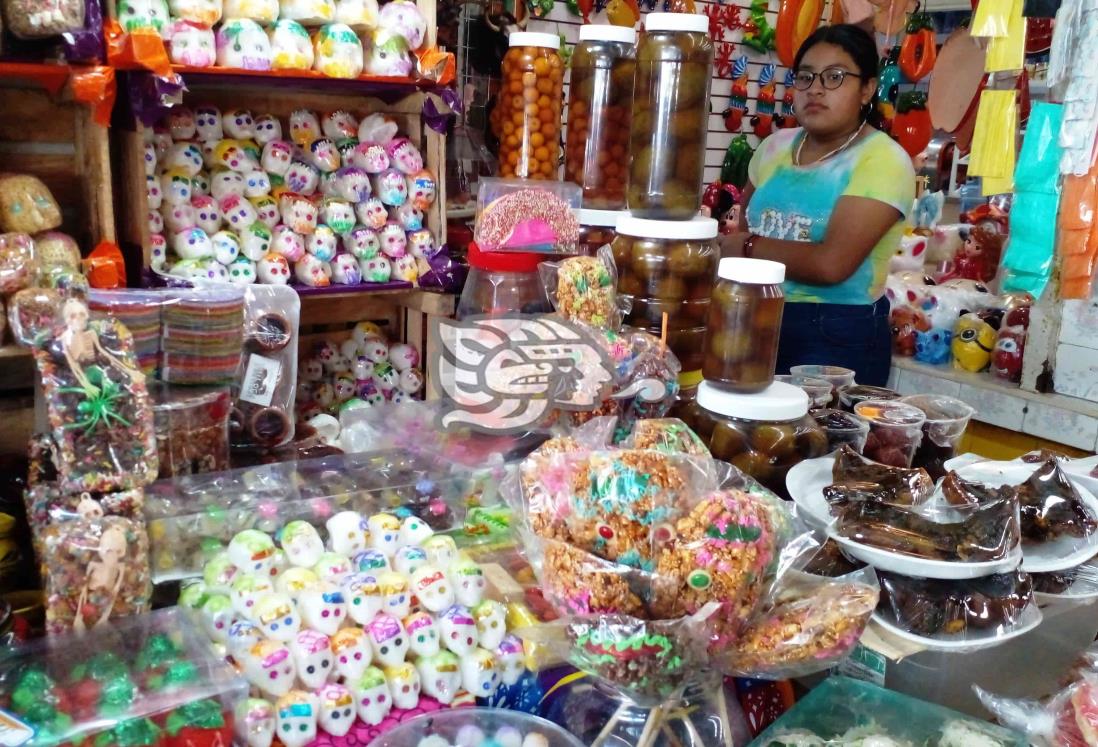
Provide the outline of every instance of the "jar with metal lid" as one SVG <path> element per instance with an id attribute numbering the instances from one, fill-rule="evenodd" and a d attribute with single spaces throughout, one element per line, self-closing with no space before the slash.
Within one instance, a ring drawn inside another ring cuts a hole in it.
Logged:
<path id="1" fill-rule="evenodd" d="M 580 231 L 577 246 L 577 253 L 593 257 L 602 245 L 611 245 L 616 237 L 616 224 L 619 217 L 627 214 L 622 211 L 585 209 L 581 208 L 579 212 Z"/>
<path id="2" fill-rule="evenodd" d="M 798 387 L 778 382 L 755 394 L 741 394 L 722 389 L 704 380 L 698 387 L 695 401 L 685 408 L 682 418 L 702 438 L 715 458 L 729 462 L 780 496 L 788 498 L 785 482 L 786 475 L 792 467 L 804 460 L 825 455 L 828 450 L 827 434 L 808 413 L 809 397 Z"/>
<path id="3" fill-rule="evenodd" d="M 572 53 L 568 108 L 568 123 L 565 147 L 565 179 L 580 185 L 583 191 L 583 207 L 613 210 L 624 208 L 629 156 L 629 127 L 632 105 L 636 33 L 632 28 L 609 25 L 585 25 L 580 27 L 579 40 Z"/>
<path id="4" fill-rule="evenodd" d="M 708 32 L 709 23 L 706 15 L 682 13 L 648 13 L 637 47 L 637 66 L 633 92 L 633 114 L 630 127 L 630 169 L 627 196 L 628 209 L 639 217 L 668 220 L 685 220 L 695 215 L 700 207 L 709 112 L 708 100 L 713 60 L 713 45 Z"/>
<path id="5" fill-rule="evenodd" d="M 777 262 L 747 258 L 725 258 L 720 260 L 717 281 L 709 307 L 703 376 L 710 383 L 736 392 L 749 393 L 764 390 L 773 383 L 784 302 L 783 285 L 786 266 Z"/>
<path id="6" fill-rule="evenodd" d="M 683 372 L 679 382 L 682 387 L 694 386 L 700 379 L 706 323 L 719 256 L 715 241 L 718 230 L 717 220 L 699 217 L 686 221 L 662 221 L 645 219 L 626 214 L 618 219 L 612 247 L 617 268 L 619 294 L 630 299 L 632 307 L 624 322 L 659 336 L 663 333 L 666 316 L 666 342 L 679 359 Z"/>
<path id="7" fill-rule="evenodd" d="M 477 315 L 497 316 L 509 313 L 552 313 L 552 307 L 538 273 L 538 264 L 545 258 L 538 254 L 514 252 L 489 252 L 481 250 L 473 241 L 469 246 L 468 257 L 470 268 L 456 311 L 456 317 L 460 319 Z"/>
<path id="8" fill-rule="evenodd" d="M 558 173 L 563 97 L 564 64 L 559 54 L 560 40 L 556 34 L 533 32 L 514 32 L 509 37 L 509 49 L 502 62 L 502 84 L 496 116 L 500 147 L 499 159 L 501 176 L 537 179 L 554 179 Z"/>

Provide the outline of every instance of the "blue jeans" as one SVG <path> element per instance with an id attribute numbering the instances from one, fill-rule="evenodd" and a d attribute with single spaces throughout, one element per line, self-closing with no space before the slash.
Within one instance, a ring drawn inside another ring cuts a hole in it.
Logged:
<path id="1" fill-rule="evenodd" d="M 808 364 L 836 365 L 855 370 L 858 384 L 886 386 L 891 364 L 891 337 L 889 321 L 890 303 L 883 297 L 872 305 L 817 304 L 811 303 L 786 303 L 783 314 L 776 372 L 780 374 L 788 373 L 790 366 Z"/>

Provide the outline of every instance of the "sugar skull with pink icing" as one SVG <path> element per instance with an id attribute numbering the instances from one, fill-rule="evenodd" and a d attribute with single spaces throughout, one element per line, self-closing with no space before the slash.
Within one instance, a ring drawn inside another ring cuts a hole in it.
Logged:
<path id="1" fill-rule="evenodd" d="M 374 654 L 374 660 L 383 666 L 391 666 L 403 662 L 409 648 L 408 636 L 400 621 L 392 616 L 382 612 L 375 617 L 366 627 Z"/>
<path id="2" fill-rule="evenodd" d="M 171 61 L 176 64 L 198 67 L 209 67 L 214 65 L 216 61 L 216 39 L 213 30 L 182 20 L 171 23 L 168 27 L 166 35 L 168 41 Z"/>
<path id="3" fill-rule="evenodd" d="M 522 642 L 517 636 L 510 634 L 504 636 L 503 640 L 495 650 L 494 653 L 500 672 L 502 685 L 509 686 L 516 684 L 525 670 L 525 654 Z"/>
<path id="4" fill-rule="evenodd" d="M 211 235 L 219 231 L 222 218 L 220 210 L 215 200 L 211 196 L 197 195 L 192 197 L 191 204 L 194 211 L 195 224 Z M 232 261 L 231 257 L 228 261 Z"/>
<path id="5" fill-rule="evenodd" d="M 162 234 L 165 229 L 164 219 L 160 211 L 156 210 L 150 210 L 147 214 L 147 221 L 148 229 L 151 234 Z"/>
<path id="6" fill-rule="evenodd" d="M 409 176 L 414 175 L 423 170 L 424 166 L 422 154 L 419 150 L 408 138 L 398 137 L 390 141 L 385 147 L 392 165 L 403 174 Z"/>
<path id="7" fill-rule="evenodd" d="M 408 196 L 407 185 L 404 175 L 394 168 L 389 168 L 373 177 L 373 192 L 385 206 L 396 207 L 404 204 Z"/>
<path id="8" fill-rule="evenodd" d="M 319 709 L 318 722 L 320 727 L 333 737 L 342 737 L 349 732 L 354 722 L 356 711 L 352 694 L 346 686 L 340 684 L 330 683 L 316 691 L 316 695 L 319 702 Z"/>
<path id="9" fill-rule="evenodd" d="M 224 221 L 231 230 L 240 231 L 256 222 L 258 215 L 253 205 L 246 198 L 234 195 L 230 195 L 219 201 L 219 205 Z"/>
<path id="10" fill-rule="evenodd" d="M 248 698 L 237 704 L 234 714 L 234 732 L 237 740 L 248 747 L 270 747 L 273 741 L 276 720 L 274 706 L 266 700 L 258 698 Z"/>
<path id="11" fill-rule="evenodd" d="M 333 141 L 326 138 L 319 138 L 309 143 L 309 159 L 311 164 L 321 172 L 326 173 L 336 171 L 341 165 L 340 155 Z"/>
<path id="12" fill-rule="evenodd" d="M 394 259 L 405 255 L 406 251 L 406 235 L 402 228 L 396 223 L 392 222 L 388 222 L 381 229 L 379 233 L 380 249 L 382 253 L 391 259 Z"/>
<path id="13" fill-rule="evenodd" d="M 388 210 L 378 197 L 370 197 L 365 201 L 356 204 L 355 209 L 357 219 L 359 223 L 371 229 L 378 230 L 385 226 L 388 221 Z"/>
<path id="14" fill-rule="evenodd" d="M 363 170 L 368 174 L 373 175 L 381 173 L 390 167 L 390 159 L 384 146 L 375 142 L 361 142 L 353 149 L 351 159 L 352 165 Z"/>
<path id="15" fill-rule="evenodd" d="M 269 696 L 278 697 L 290 691 L 296 676 L 296 669 L 290 652 L 286 645 L 276 640 L 263 640 L 246 652 L 241 663 L 245 678 L 254 686 Z"/>
<path id="16" fill-rule="evenodd" d="M 442 645 L 458 656 L 463 656 L 473 650 L 480 643 L 475 620 L 470 610 L 462 605 L 453 605 L 445 610 L 439 617 L 439 623 Z"/>
<path id="17" fill-rule="evenodd" d="M 294 660 L 298 678 L 304 686 L 310 689 L 316 689 L 325 683 L 333 667 L 333 656 L 328 635 L 311 629 L 303 629 L 298 632 L 288 645 Z"/>
<path id="18" fill-rule="evenodd" d="M 261 167 L 270 174 L 284 176 L 289 169 L 292 161 L 292 145 L 284 140 L 274 140 L 263 145 L 261 160 Z"/>

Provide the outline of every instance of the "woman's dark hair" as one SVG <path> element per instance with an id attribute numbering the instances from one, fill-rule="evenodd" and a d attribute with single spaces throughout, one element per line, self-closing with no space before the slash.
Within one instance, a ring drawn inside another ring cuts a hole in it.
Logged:
<path id="1" fill-rule="evenodd" d="M 827 26 L 822 26 L 805 39 L 796 53 L 793 70 L 799 69 L 804 56 L 813 47 L 822 43 L 832 44 L 844 50 L 853 60 L 863 82 L 878 76 L 879 59 L 875 39 L 861 27 L 849 24 L 838 24 Z M 879 129 L 883 121 L 877 109 L 877 94 L 875 90 L 872 98 L 862 111 L 862 119 Z"/>

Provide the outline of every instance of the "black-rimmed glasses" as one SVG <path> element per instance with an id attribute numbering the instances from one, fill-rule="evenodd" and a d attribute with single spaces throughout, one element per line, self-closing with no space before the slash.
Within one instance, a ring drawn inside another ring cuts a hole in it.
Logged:
<path id="1" fill-rule="evenodd" d="M 793 83 L 795 89 L 803 91 L 810 89 L 817 77 L 820 79 L 822 87 L 826 90 L 835 90 L 841 87 L 846 77 L 863 78 L 861 74 L 848 71 L 838 68 L 828 68 L 819 72 L 813 72 L 805 70 L 799 70 L 794 74 Z"/>

